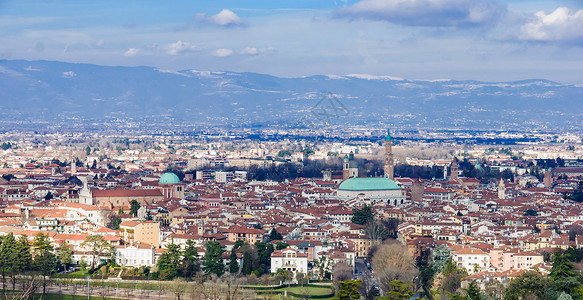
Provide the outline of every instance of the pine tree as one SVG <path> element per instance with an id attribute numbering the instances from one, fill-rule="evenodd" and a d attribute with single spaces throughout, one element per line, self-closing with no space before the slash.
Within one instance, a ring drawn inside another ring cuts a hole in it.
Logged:
<path id="1" fill-rule="evenodd" d="M 181 265 L 181 275 L 186 278 L 190 278 L 199 271 L 200 267 L 200 263 L 196 247 L 194 241 L 190 240 L 187 240 L 185 249 L 183 255 L 183 259 Z"/>
<path id="2" fill-rule="evenodd" d="M 572 262 L 566 256 L 559 252 L 556 252 L 553 257 L 552 267 L 549 275 L 553 281 L 556 281 L 568 278 L 568 277 L 572 277 L 578 275 L 574 269 Z"/>
<path id="3" fill-rule="evenodd" d="M 21 274 L 25 274 L 31 270 L 33 263 L 31 249 L 29 241 L 27 235 L 21 235 L 18 240 L 16 244 L 15 248 L 17 255 L 14 266 L 16 272 Z M 13 290 L 15 290 L 16 277 L 13 277 Z"/>
<path id="4" fill-rule="evenodd" d="M 2 275 L 3 287 L 3 294 L 6 295 L 6 283 L 5 285 L 6 278 L 6 274 L 10 268 L 10 254 L 11 250 L 6 240 L 7 236 L 5 237 L 0 237 L 1 238 L 0 243 L 1 241 L 0 248 L 0 274 Z"/>
<path id="5" fill-rule="evenodd" d="M 56 264 L 56 259 L 53 253 L 53 248 L 49 240 L 48 236 L 44 234 L 39 232 L 35 237 L 32 246 L 34 255 L 33 256 L 35 269 L 40 272 L 43 277 L 43 295 L 46 294 L 46 283 L 47 277 L 51 275 L 55 268 Z"/>
<path id="6" fill-rule="evenodd" d="M 231 274 L 237 274 L 239 271 L 239 266 L 236 251 L 234 250 L 232 250 L 230 255 L 229 270 Z"/>
<path id="7" fill-rule="evenodd" d="M 281 234 L 277 232 L 278 231 L 274 228 L 273 228 L 270 233 L 269 238 L 270 241 L 279 240 L 283 240 L 283 238 Z"/>
<path id="8" fill-rule="evenodd" d="M 244 251 L 243 256 L 242 273 L 242 274 L 247 275 L 251 274 L 252 270 L 252 265 L 251 256 L 249 252 L 248 251 Z"/>
<path id="9" fill-rule="evenodd" d="M 467 289 L 466 290 L 467 296 L 469 299 L 470 300 L 480 300 L 481 298 L 480 288 L 479 288 L 477 283 L 475 281 L 471 281 L 469 284 Z"/>
<path id="10" fill-rule="evenodd" d="M 176 245 L 173 241 L 167 245 L 167 251 L 162 254 L 159 259 L 157 264 L 159 273 L 159 279 L 164 280 L 171 280 L 179 275 L 179 271 L 180 259 L 181 255 L 180 246 Z"/>
<path id="11" fill-rule="evenodd" d="M 338 282 L 339 286 L 339 289 L 334 299 L 337 300 L 348 300 L 359 299 L 361 295 L 357 292 L 360 287 L 362 282 L 361 280 L 348 280 L 346 281 L 340 281 Z"/>
<path id="12" fill-rule="evenodd" d="M 137 200 L 131 200 L 130 203 L 130 214 L 136 217 L 141 206 Z"/>
<path id="13" fill-rule="evenodd" d="M 72 250 L 70 245 L 65 242 L 62 242 L 60 248 L 59 254 L 58 257 L 61 264 L 65 266 L 65 271 L 67 271 L 69 265 L 71 264 L 72 260 Z"/>
<path id="14" fill-rule="evenodd" d="M 400 280 L 394 280 L 389 283 L 389 287 L 392 289 L 387 293 L 390 299 L 399 300 L 406 300 L 410 299 L 413 295 L 413 293 L 409 284 L 405 284 Z"/>
<path id="15" fill-rule="evenodd" d="M 222 258 L 223 250 L 220 243 L 216 241 L 208 241 L 205 246 L 206 250 L 204 258 L 204 270 L 207 275 L 215 274 L 219 277 L 223 275 L 225 271 L 225 267 Z"/>

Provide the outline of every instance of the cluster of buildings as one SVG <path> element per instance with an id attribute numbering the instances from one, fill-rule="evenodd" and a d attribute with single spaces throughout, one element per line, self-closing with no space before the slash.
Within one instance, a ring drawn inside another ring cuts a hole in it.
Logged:
<path id="1" fill-rule="evenodd" d="M 154 160 L 155 152 L 135 153 L 136 156 L 150 154 L 152 159 L 108 160 L 88 152 L 86 166 L 43 163 L 30 157 L 19 167 L 0 169 L 4 177 L 0 179 L 0 234 L 26 235 L 31 238 L 40 231 L 47 234 L 57 250 L 65 243 L 73 247 L 73 262 L 92 262 L 94 253 L 82 243 L 91 235 L 99 235 L 116 248 L 116 260 L 120 265 L 134 267 L 155 265 L 158 257 L 170 242 L 185 247 L 188 240 L 195 242 L 200 256 L 204 255 L 206 241 L 217 241 L 224 247 L 224 262 L 229 263 L 230 252 L 239 239 L 251 244 L 264 240 L 274 229 L 283 236 L 282 241 L 290 245 L 271 254 L 271 272 L 281 269 L 304 273 L 316 272 L 315 265 L 327 260 L 327 269 L 340 261 L 354 266 L 356 257 L 365 257 L 374 242 L 367 234 L 365 226 L 352 223 L 353 209 L 368 205 L 373 207 L 377 220 L 399 219 L 398 237 L 413 257 L 421 258 L 442 245 L 449 249 L 453 262 L 477 279 L 493 278 L 504 279 L 530 269 L 548 273 L 549 265 L 543 260 L 545 253 L 572 247 L 583 248 L 583 237 L 576 234 L 578 228 L 583 228 L 583 206 L 563 198 L 563 193 L 576 190 L 583 168 L 578 167 L 558 168 L 545 174 L 543 182 L 527 174 L 493 184 L 459 176 L 458 159 L 449 160 L 446 179 L 422 180 L 415 178 L 394 178 L 392 136 L 388 133 L 384 141 L 382 157 L 385 175 L 377 177 L 361 177 L 353 153 L 345 153 L 342 173 L 324 172 L 322 178 L 301 178 L 284 182 L 250 181 L 244 171 L 187 170 L 196 162 L 178 150 L 175 154 L 184 158 L 175 160 L 165 154 Z M 171 166 L 187 172 L 183 178 L 165 170 Z M 498 162 L 498 166 L 522 166 L 510 159 Z M 207 162 L 215 164 L 228 164 L 228 159 L 223 158 Z M 137 202 L 140 208 L 132 211 Z"/>

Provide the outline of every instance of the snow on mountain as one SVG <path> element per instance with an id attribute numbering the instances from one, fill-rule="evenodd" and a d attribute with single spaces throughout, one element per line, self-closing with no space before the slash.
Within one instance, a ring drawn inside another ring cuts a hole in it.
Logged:
<path id="1" fill-rule="evenodd" d="M 320 121 L 315 113 L 324 111 L 333 115 L 325 120 L 339 124 L 390 123 L 399 126 L 450 126 L 454 124 L 464 127 L 496 126 L 509 128 L 533 124 L 544 126 L 581 126 L 583 86 L 563 84 L 540 79 L 505 82 L 483 82 L 468 80 L 409 80 L 397 77 L 360 74 L 339 75 L 320 75 L 297 78 L 282 78 L 265 74 L 190 70 L 175 71 L 144 67 L 117 67 L 44 61 L 0 60 L 0 120 L 56 120 L 68 117 L 96 120 L 120 116 L 139 119 L 171 118 L 176 121 L 237 124 L 280 123 L 292 126 L 305 119 Z M 341 115 L 337 112 L 340 106 L 343 110 Z"/>

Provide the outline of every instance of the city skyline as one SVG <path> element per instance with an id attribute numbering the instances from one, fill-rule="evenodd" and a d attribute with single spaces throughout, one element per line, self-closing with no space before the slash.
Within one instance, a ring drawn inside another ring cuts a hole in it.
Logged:
<path id="1" fill-rule="evenodd" d="M 202 2 L 176 1 L 168 3 L 127 1 L 118 2 L 80 3 L 65 1 L 3 1 L 0 5 L 0 59 L 50 60 L 108 65 L 137 66 L 150 66 L 171 70 L 193 69 L 219 71 L 258 72 L 285 77 L 298 77 L 319 74 L 361 74 L 388 75 L 410 79 L 464 79 L 499 81 L 542 78 L 564 83 L 583 84 L 579 74 L 582 68 L 583 40 L 583 5 L 577 1 L 476 1 L 472 0 L 382 1 L 373 0 L 353 1 L 272 1 L 265 3 L 246 1 L 226 1 Z"/>

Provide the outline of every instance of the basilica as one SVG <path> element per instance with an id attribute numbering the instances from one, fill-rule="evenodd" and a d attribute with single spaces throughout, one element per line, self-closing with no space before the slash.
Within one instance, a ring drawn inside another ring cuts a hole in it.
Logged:
<path id="1" fill-rule="evenodd" d="M 369 204 L 370 205 L 380 202 L 387 204 L 396 206 L 404 204 L 407 200 L 400 186 L 393 180 L 394 164 L 392 149 L 392 138 L 388 129 L 385 141 L 384 168 L 385 173 L 383 177 L 358 177 L 358 167 L 352 153 L 344 157 L 343 172 L 343 177 L 344 181 L 339 186 L 337 193 L 338 198 L 355 205 Z"/>

